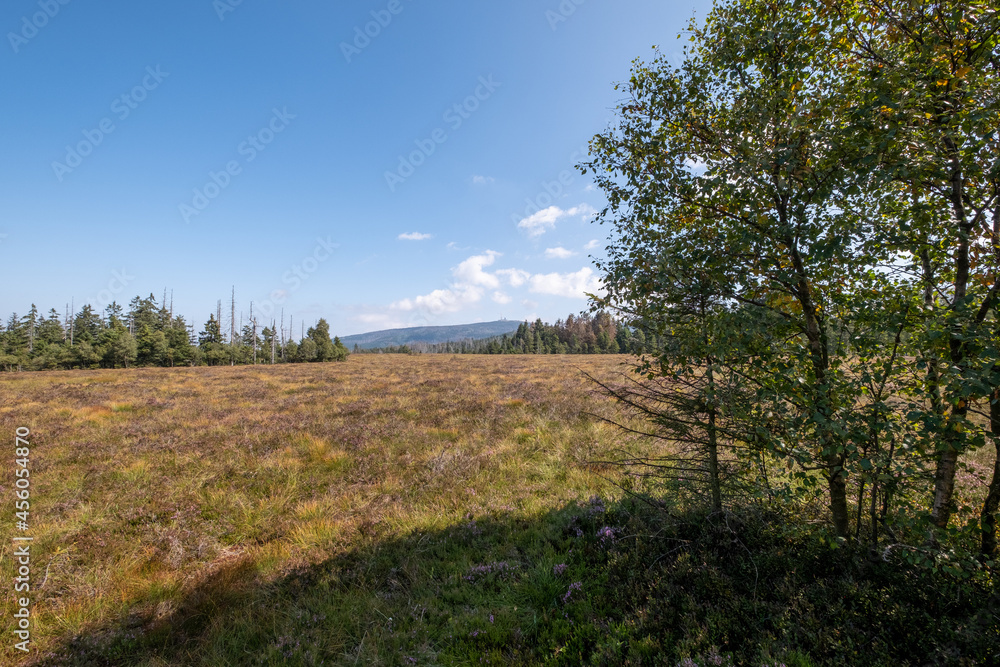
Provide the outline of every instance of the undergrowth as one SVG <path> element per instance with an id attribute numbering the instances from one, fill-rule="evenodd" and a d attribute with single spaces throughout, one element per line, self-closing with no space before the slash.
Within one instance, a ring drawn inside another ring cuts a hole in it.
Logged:
<path id="1" fill-rule="evenodd" d="M 832 549 L 819 532 L 778 511 L 748 505 L 718 513 L 681 509 L 659 499 L 632 497 L 614 504 L 597 497 L 531 518 L 474 517 L 441 530 L 372 541 L 361 548 L 271 582 L 255 582 L 238 595 L 217 599 L 202 594 L 169 623 L 141 634 L 123 632 L 76 642 L 46 664 L 230 664 L 293 665 L 348 664 L 426 665 L 441 664 L 669 665 L 682 667 L 736 665 L 803 667 L 826 665 L 987 665 L 1000 660 L 1000 601 L 990 588 L 988 572 L 978 579 L 961 580 L 850 546 Z"/>

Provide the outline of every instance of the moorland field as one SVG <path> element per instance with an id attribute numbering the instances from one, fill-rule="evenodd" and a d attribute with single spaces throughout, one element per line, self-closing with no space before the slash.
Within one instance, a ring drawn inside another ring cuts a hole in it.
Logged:
<path id="1" fill-rule="evenodd" d="M 280 657 L 283 635 L 305 645 L 294 606 L 275 605 L 266 588 L 292 572 L 381 541 L 417 532 L 468 531 L 487 517 L 531 518 L 607 490 L 609 486 L 585 463 L 610 445 L 611 430 L 584 415 L 598 399 L 578 368 L 597 374 L 614 372 L 624 357 L 451 357 L 375 355 L 355 356 L 340 364 L 54 372 L 0 375 L 0 433 L 26 426 L 31 430 L 31 529 L 36 578 L 33 640 L 42 654 L 71 647 L 78 655 L 127 654 L 137 636 L 162 633 L 172 660 L 204 659 L 206 665 L 240 657 L 243 643 L 262 656 Z M 389 654 L 385 644 L 394 603 L 355 588 L 326 615 L 322 641 L 315 648 L 325 655 L 370 658 Z M 495 559 L 487 550 L 459 552 L 445 567 L 459 573 Z M 394 579 L 405 580 L 420 559 L 402 553 Z M 10 637 L 11 596 L 3 596 L 3 636 Z M 0 494 L 12 503 L 12 474 L 0 482 Z M 2 664 L 16 660 L 10 641 L 0 647 Z M 487 608 L 455 612 L 482 615 Z"/>
<path id="2" fill-rule="evenodd" d="M 595 417 L 615 409 L 584 374 L 608 380 L 625 371 L 626 356 L 353 355 L 346 362 L 273 366 L 73 371 L 0 375 L 0 430 L 12 445 L 17 427 L 31 430 L 32 654 L 26 658 L 12 647 L 14 595 L 0 596 L 0 663 L 61 665 L 606 664 L 787 664 L 924 664 L 919 656 L 987 655 L 998 631 L 982 613 L 984 590 L 942 577 L 931 580 L 896 563 L 867 560 L 827 548 L 809 532 L 790 528 L 768 509 L 682 515 L 669 502 L 669 486 L 639 500 L 614 484 L 619 471 L 603 461 L 652 448 Z M 4 519 L 0 533 L 5 579 L 11 567 L 13 520 Z M 13 500 L 13 472 L 0 479 L 5 515 Z"/>

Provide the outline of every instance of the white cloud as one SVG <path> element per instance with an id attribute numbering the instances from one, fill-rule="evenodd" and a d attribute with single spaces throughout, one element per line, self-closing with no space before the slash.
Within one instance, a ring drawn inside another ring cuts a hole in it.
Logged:
<path id="1" fill-rule="evenodd" d="M 432 238 L 432 234 L 427 234 L 416 232 L 410 233 L 403 233 L 398 236 L 398 240 L 420 241 L 425 240 Z"/>
<path id="2" fill-rule="evenodd" d="M 550 228 L 554 228 L 556 221 L 565 216 L 565 212 L 557 206 L 551 206 L 521 220 L 518 224 L 519 228 L 528 230 L 529 236 L 537 236 L 542 234 Z"/>
<path id="3" fill-rule="evenodd" d="M 506 285 L 514 289 L 527 285 L 531 292 L 577 299 L 586 298 L 585 293 L 598 293 L 602 284 L 591 268 L 585 267 L 574 273 L 533 274 L 521 269 L 511 268 L 488 271 L 502 254 L 490 249 L 480 254 L 471 256 L 452 268 L 452 283 L 445 288 L 435 290 L 430 293 L 400 300 L 390 304 L 388 313 L 383 316 L 388 321 L 392 313 L 408 313 L 425 317 L 458 312 L 481 302 L 487 294 L 497 304 L 509 304 L 514 299 L 501 288 Z M 538 306 L 535 302 L 526 300 L 521 302 L 524 307 L 532 310 Z M 551 249 L 571 253 L 562 248 Z M 375 322 L 377 316 L 372 316 L 370 321 Z"/>
<path id="4" fill-rule="evenodd" d="M 484 286 L 493 289 L 500 287 L 500 282 L 496 275 L 484 271 L 483 267 L 492 265 L 501 253 L 489 250 L 485 254 L 473 256 L 460 263 L 453 271 L 454 277 L 461 283 Z"/>
<path id="5" fill-rule="evenodd" d="M 428 294 L 401 300 L 390 305 L 391 309 L 401 311 L 423 311 L 434 315 L 457 312 L 482 300 L 484 293 L 484 288 L 496 290 L 502 285 L 497 275 L 487 272 L 484 268 L 492 265 L 501 253 L 487 249 L 485 253 L 468 258 L 452 269 L 455 282 L 446 289 L 435 290 Z"/>
<path id="6" fill-rule="evenodd" d="M 591 268 L 585 266 L 579 272 L 563 274 L 559 273 L 539 274 L 531 276 L 530 283 L 530 292 L 542 294 L 547 294 L 569 298 L 586 298 L 586 293 L 597 293 L 601 291 L 602 286 L 600 281 Z"/>
<path id="7" fill-rule="evenodd" d="M 472 176 L 472 182 L 477 185 L 482 185 L 494 183 L 496 181 L 493 177 L 477 175 Z"/>
<path id="8" fill-rule="evenodd" d="M 519 269 L 503 269 L 496 272 L 496 275 L 506 280 L 510 286 L 516 288 L 521 286 L 530 279 L 531 274 L 526 271 Z"/>
<path id="9" fill-rule="evenodd" d="M 405 311 L 424 310 L 434 315 L 457 312 L 481 300 L 484 292 L 480 287 L 468 286 L 454 286 L 453 288 L 436 290 L 426 295 L 417 296 L 414 300 L 406 299 L 393 303 L 390 307 L 394 309 Z"/>
<path id="10" fill-rule="evenodd" d="M 545 257 L 549 259 L 566 259 L 576 255 L 576 253 L 562 247 L 556 247 L 554 248 L 549 248 L 545 250 Z"/>
<path id="11" fill-rule="evenodd" d="M 557 206 L 551 206 L 521 220 L 518 224 L 518 228 L 527 230 L 530 237 L 538 236 L 553 228 L 560 219 L 577 216 L 584 218 L 594 215 L 597 211 L 585 203 L 581 205 L 565 210 Z"/>
<path id="12" fill-rule="evenodd" d="M 584 246 L 584 250 L 591 250 L 595 249 L 599 247 L 599 241 L 596 239 L 590 241 Z"/>

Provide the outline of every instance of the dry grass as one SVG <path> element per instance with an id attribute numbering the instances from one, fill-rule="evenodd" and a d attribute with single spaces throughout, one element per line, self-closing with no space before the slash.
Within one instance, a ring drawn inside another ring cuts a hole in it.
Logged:
<path id="1" fill-rule="evenodd" d="M 606 455 L 620 434 L 584 415 L 602 402 L 579 370 L 605 377 L 618 371 L 624 357 L 357 355 L 340 364 L 0 374 L 0 430 L 12 444 L 16 427 L 31 428 L 33 642 L 36 654 L 103 632 L 144 633 L 197 616 L 199 606 L 282 576 L 369 542 L 422 530 L 443 529 L 469 516 L 506 515 L 530 517 L 610 488 L 585 462 Z M 19 656 L 12 648 L 13 595 L 0 601 L 1 664 L 15 664 Z M 5 572 L 10 572 L 12 520 L 4 520 L 0 545 Z M 5 508 L 13 504 L 12 472 L 0 482 Z"/>
<path id="2" fill-rule="evenodd" d="M 552 572 L 570 562 L 584 580 L 592 567 L 587 559 L 573 565 L 598 524 L 581 538 L 578 520 L 605 515 L 573 503 L 593 496 L 616 497 L 611 466 L 596 464 L 651 444 L 624 440 L 621 432 L 587 415 L 615 410 L 583 374 L 614 381 L 630 358 L 603 356 L 449 356 L 357 355 L 340 364 L 0 374 L 0 431 L 9 439 L 8 470 L 0 481 L 2 507 L 13 505 L 13 440 L 16 427 L 31 428 L 33 657 L 26 660 L 13 649 L 13 592 L 0 601 L 0 664 L 84 665 L 405 664 L 419 656 L 419 664 L 506 663 L 557 655 L 584 626 L 571 626 L 562 603 L 568 583 Z M 972 470 L 961 472 L 963 515 L 975 507 L 992 454 L 991 447 L 968 456 Z M 0 527 L 0 563 L 11 573 L 13 516 Z M 469 576 L 510 564 L 517 576 L 502 573 L 469 583 Z M 619 604 L 610 592 L 598 618 Z"/>

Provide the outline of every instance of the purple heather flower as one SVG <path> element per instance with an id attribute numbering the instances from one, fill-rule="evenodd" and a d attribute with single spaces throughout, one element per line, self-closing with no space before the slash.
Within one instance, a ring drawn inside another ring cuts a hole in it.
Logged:
<path id="1" fill-rule="evenodd" d="M 567 591 L 562 598 L 563 603 L 567 603 L 570 599 L 573 592 L 582 590 L 582 582 L 574 582 L 569 586 Z"/>

